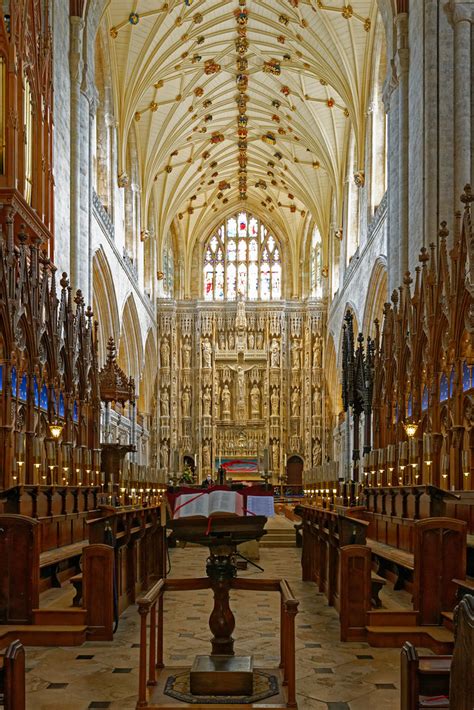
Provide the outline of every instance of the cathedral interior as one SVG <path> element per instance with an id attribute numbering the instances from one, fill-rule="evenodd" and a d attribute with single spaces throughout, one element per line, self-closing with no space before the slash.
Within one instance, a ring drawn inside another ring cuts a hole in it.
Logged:
<path id="1" fill-rule="evenodd" d="M 7 710 L 192 707 L 251 707 L 317 709 L 474 708 L 474 247 L 472 231 L 474 0 L 103 0 L 2 0 L 0 7 L 0 701 Z M 252 694 L 193 695 L 181 670 L 206 650 L 210 589 L 218 599 L 202 547 L 184 541 L 169 523 L 183 514 L 179 494 L 196 496 L 214 485 L 244 495 L 244 517 L 250 517 L 250 495 L 271 495 L 275 514 L 253 540 L 242 538 L 242 566 L 231 585 L 239 657 L 256 659 Z"/>

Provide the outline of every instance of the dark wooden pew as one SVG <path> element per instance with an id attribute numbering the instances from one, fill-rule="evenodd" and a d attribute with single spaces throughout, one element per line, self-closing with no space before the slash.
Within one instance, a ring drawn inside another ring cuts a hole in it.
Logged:
<path id="1" fill-rule="evenodd" d="M 454 616 L 455 644 L 451 669 L 450 692 L 450 710 L 472 710 L 474 706 L 474 595 L 465 595 L 455 609 Z"/>
<path id="2" fill-rule="evenodd" d="M 25 653 L 24 648 L 18 640 L 14 640 L 7 648 L 0 652 L 0 704 L 6 710 L 25 710 Z"/>
<path id="3" fill-rule="evenodd" d="M 401 709 L 406 710 L 418 710 L 422 708 L 449 708 L 449 690 L 452 656 L 418 656 L 416 649 L 410 642 L 405 642 L 401 651 Z"/>
<path id="4" fill-rule="evenodd" d="M 401 710 L 417 710 L 421 708 L 448 708 L 452 710 L 472 710 L 474 706 L 474 595 L 465 595 L 454 611 L 455 646 L 452 656 L 419 656 L 414 646 L 408 642 L 404 643 L 401 653 Z"/>

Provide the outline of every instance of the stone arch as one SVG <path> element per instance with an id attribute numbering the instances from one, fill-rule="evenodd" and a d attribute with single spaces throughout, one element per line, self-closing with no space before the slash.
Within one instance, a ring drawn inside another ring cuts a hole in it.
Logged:
<path id="1" fill-rule="evenodd" d="M 98 348 L 99 364 L 101 365 L 105 362 L 107 350 L 106 350 L 108 338 L 112 336 L 117 343 L 120 335 L 120 319 L 114 283 L 111 270 L 106 256 L 101 246 L 94 255 L 93 260 L 92 274 L 93 292 L 93 310 L 99 325 L 98 330 Z"/>
<path id="2" fill-rule="evenodd" d="M 155 382 L 157 370 L 157 349 L 153 329 L 149 328 L 145 344 L 145 351 L 144 362 L 139 389 L 138 409 L 142 415 L 151 415 L 152 411 L 152 405 L 155 389 Z"/>
<path id="3" fill-rule="evenodd" d="M 381 256 L 377 258 L 372 271 L 366 297 L 363 320 L 362 331 L 365 337 L 369 336 L 375 338 L 375 325 L 374 321 L 377 319 L 381 327 L 382 323 L 384 305 L 388 299 L 388 281 L 387 262 L 385 257 Z"/>
<path id="4" fill-rule="evenodd" d="M 140 376 L 142 371 L 143 361 L 143 348 L 140 322 L 135 302 L 132 294 L 130 294 L 125 303 L 122 314 L 121 325 L 122 323 L 120 338 L 118 346 L 118 363 L 127 376 L 131 376 L 135 380 L 136 392 L 138 397 L 140 394 Z"/>
<path id="5" fill-rule="evenodd" d="M 336 423 L 336 417 L 343 411 L 342 394 L 342 386 L 340 381 L 334 340 L 332 335 L 329 335 L 326 347 L 325 369 L 327 402 L 328 412 L 331 419 L 331 424 L 333 427 Z"/>

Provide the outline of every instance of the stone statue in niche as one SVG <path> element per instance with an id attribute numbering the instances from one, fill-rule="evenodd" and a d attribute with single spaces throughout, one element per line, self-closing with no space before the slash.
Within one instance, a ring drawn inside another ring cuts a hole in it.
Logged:
<path id="1" fill-rule="evenodd" d="M 315 387 L 313 394 L 313 413 L 318 415 L 320 414 L 321 406 L 321 394 L 319 389 Z"/>
<path id="2" fill-rule="evenodd" d="M 223 387 L 221 396 L 222 406 L 222 412 L 223 418 L 230 417 L 231 411 L 231 394 L 229 389 L 227 383 Z"/>
<path id="3" fill-rule="evenodd" d="M 272 444 L 272 468 L 275 473 L 279 470 L 279 445 L 277 440 L 274 440 Z"/>
<path id="4" fill-rule="evenodd" d="M 321 338 L 317 336 L 315 339 L 313 349 L 313 363 L 314 367 L 320 368 L 322 364 L 322 355 L 321 342 Z"/>
<path id="5" fill-rule="evenodd" d="M 225 350 L 225 335 L 223 331 L 220 331 L 218 337 L 218 346 L 221 351 Z"/>
<path id="6" fill-rule="evenodd" d="M 280 363 L 280 350 L 278 342 L 276 338 L 273 338 L 272 341 L 270 350 L 271 352 L 271 367 L 279 367 Z"/>
<path id="7" fill-rule="evenodd" d="M 249 350 L 254 350 L 255 348 L 255 336 L 252 330 L 248 335 L 248 346 Z"/>
<path id="8" fill-rule="evenodd" d="M 299 370 L 301 366 L 301 362 L 300 355 L 301 345 L 298 339 L 295 339 L 292 343 L 291 349 L 291 353 L 292 369 L 295 370 Z"/>
<path id="9" fill-rule="evenodd" d="M 182 406 L 182 411 L 183 417 L 191 417 L 191 398 L 189 390 L 187 388 L 183 391 L 181 400 Z"/>
<path id="10" fill-rule="evenodd" d="M 210 450 L 209 445 L 205 442 L 202 449 L 202 453 L 203 467 L 206 468 L 210 468 L 211 463 L 210 456 Z"/>
<path id="11" fill-rule="evenodd" d="M 256 341 L 256 346 L 258 350 L 264 349 L 263 348 L 263 332 L 259 331 L 257 332 Z"/>
<path id="12" fill-rule="evenodd" d="M 270 399 L 270 403 L 271 407 L 270 408 L 271 416 L 278 416 L 279 414 L 279 396 L 277 388 L 275 387 L 272 391 Z"/>
<path id="13" fill-rule="evenodd" d="M 299 392 L 298 388 L 294 388 L 291 394 L 291 416 L 295 418 L 300 416 L 300 399 Z"/>
<path id="14" fill-rule="evenodd" d="M 245 376 L 245 371 L 251 368 L 247 367 L 245 368 L 239 365 L 235 368 L 236 372 L 236 419 L 242 420 L 247 418 L 247 400 Z"/>
<path id="15" fill-rule="evenodd" d="M 163 389 L 161 392 L 161 398 L 160 396 L 161 404 L 161 415 L 164 416 L 169 416 L 169 394 L 167 389 Z"/>
<path id="16" fill-rule="evenodd" d="M 231 330 L 228 335 L 228 344 L 229 350 L 234 350 L 235 344 L 235 339 L 234 334 Z"/>
<path id="17" fill-rule="evenodd" d="M 208 338 L 205 338 L 202 344 L 203 362 L 203 368 L 212 368 L 212 351 L 211 344 Z"/>
<path id="18" fill-rule="evenodd" d="M 161 361 L 161 366 L 164 368 L 168 368 L 170 365 L 170 347 L 167 338 L 163 338 L 160 349 Z"/>
<path id="19" fill-rule="evenodd" d="M 321 460 L 322 456 L 321 455 L 322 453 L 320 440 L 318 438 L 314 440 L 313 449 L 313 466 L 317 466 L 321 465 Z"/>
<path id="20" fill-rule="evenodd" d="M 161 445 L 161 464 L 162 468 L 168 468 L 169 464 L 169 450 L 168 445 L 166 441 L 163 441 Z"/>
<path id="21" fill-rule="evenodd" d="M 210 388 L 205 388 L 202 398 L 203 404 L 203 415 L 206 416 L 211 416 L 211 395 L 209 389 Z"/>
<path id="22" fill-rule="evenodd" d="M 183 368 L 188 369 L 191 367 L 191 345 L 190 345 L 188 340 L 186 338 L 183 344 Z"/>
<path id="23" fill-rule="evenodd" d="M 260 398 L 261 400 L 260 391 L 258 386 L 255 382 L 252 388 L 250 394 L 251 408 L 251 414 L 252 418 L 260 418 Z"/>

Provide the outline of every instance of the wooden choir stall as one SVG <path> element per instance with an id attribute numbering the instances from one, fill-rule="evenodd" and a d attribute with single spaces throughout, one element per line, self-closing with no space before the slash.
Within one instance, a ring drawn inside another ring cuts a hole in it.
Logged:
<path id="1" fill-rule="evenodd" d="M 456 608 L 469 616 L 466 604 L 457 606 L 462 596 L 474 592 L 474 505 L 473 468 L 474 325 L 472 303 L 474 284 L 470 267 L 474 257 L 470 206 L 473 198 L 469 185 L 461 197 L 464 210 L 456 215 L 453 248 L 448 254 L 446 223 L 442 223 L 436 247 L 422 248 L 414 279 L 409 274 L 384 309 L 384 320 L 373 341 L 360 334 L 355 343 L 352 313 L 346 315 L 343 337 L 343 402 L 347 420 L 353 416 L 352 481 L 322 479 L 323 468 L 305 483 L 305 502 L 294 510 L 301 520 L 303 579 L 315 582 L 339 613 L 341 640 L 364 640 L 375 646 L 404 647 L 402 658 L 405 679 L 410 677 L 411 702 L 401 707 L 425 707 L 412 699 L 423 694 L 424 677 L 445 669 L 445 679 L 432 681 L 432 691 L 449 688 L 450 655 L 454 652 Z M 416 647 L 431 648 L 439 657 L 424 675 L 426 661 L 417 656 Z M 464 649 L 472 645 L 472 624 L 464 624 Z"/>

